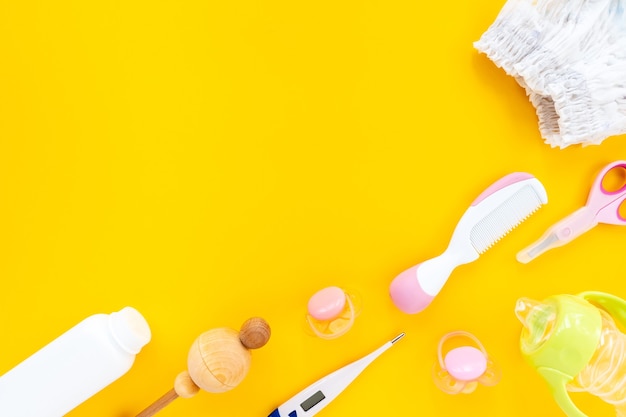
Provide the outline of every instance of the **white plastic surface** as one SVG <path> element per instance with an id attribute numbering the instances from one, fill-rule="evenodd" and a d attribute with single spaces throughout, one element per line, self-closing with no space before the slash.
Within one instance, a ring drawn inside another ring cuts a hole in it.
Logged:
<path id="1" fill-rule="evenodd" d="M 280 417 L 303 416 L 311 417 L 320 411 L 348 387 L 352 381 L 358 377 L 372 362 L 404 336 L 404 332 L 397 336 L 397 337 L 381 346 L 376 350 L 362 358 L 343 367 L 329 374 L 306 388 L 273 411 L 270 417 Z M 315 393 L 320 393 L 321 400 L 306 410 L 303 407 L 304 402 L 311 398 Z"/>
<path id="2" fill-rule="evenodd" d="M 494 192 L 476 205 L 470 206 L 465 212 L 456 227 L 448 247 L 443 254 L 423 262 L 420 266 L 417 278 L 422 290 L 433 297 L 438 294 L 448 279 L 453 269 L 460 265 L 475 261 L 480 255 L 542 205 L 547 202 L 547 197 L 543 186 L 535 177 L 513 183 Z"/>
<path id="3" fill-rule="evenodd" d="M 135 355 L 150 339 L 150 329 L 144 318 L 133 308 L 127 307 L 111 315 L 99 314 L 88 317 L 0 377 L 0 417 L 61 417 L 126 373 L 131 367 L 135 359 Z"/>

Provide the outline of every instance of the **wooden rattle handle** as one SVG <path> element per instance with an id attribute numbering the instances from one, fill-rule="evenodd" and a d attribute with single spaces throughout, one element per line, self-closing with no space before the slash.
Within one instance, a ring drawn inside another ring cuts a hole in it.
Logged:
<path id="1" fill-rule="evenodd" d="M 142 411 L 135 417 L 151 417 L 159 411 L 165 407 L 177 398 L 178 398 L 178 394 L 176 393 L 175 389 L 172 389 L 166 393 L 152 404 Z"/>
<path id="2" fill-rule="evenodd" d="M 269 325 L 263 318 L 254 317 L 245 321 L 238 333 L 232 329 L 226 328 L 215 329 L 200 335 L 190 351 L 188 359 L 188 370 L 181 373 L 176 377 L 173 388 L 135 417 L 151 417 L 166 406 L 179 397 L 188 398 L 193 396 L 202 388 L 210 392 L 224 392 L 236 386 L 245 376 L 249 367 L 250 356 L 249 349 L 257 349 L 263 346 L 268 342 L 271 332 Z M 222 372 L 214 374 L 210 366 L 214 362 L 218 363 Z M 231 372 L 228 368 L 229 364 L 237 372 Z M 226 382 L 229 377 L 230 381 Z"/>
<path id="3" fill-rule="evenodd" d="M 187 371 L 182 371 L 176 378 L 174 384 L 174 388 L 169 391 L 135 417 L 151 417 L 159 411 L 168 405 L 178 397 L 189 398 L 195 395 L 200 389 L 193 381 Z"/>

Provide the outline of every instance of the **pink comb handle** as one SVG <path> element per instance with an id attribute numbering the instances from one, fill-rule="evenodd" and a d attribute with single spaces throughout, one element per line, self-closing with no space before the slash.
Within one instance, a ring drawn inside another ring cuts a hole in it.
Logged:
<path id="1" fill-rule="evenodd" d="M 408 314 L 413 314 L 418 313 L 424 309 L 430 304 L 434 297 L 426 293 L 422 288 L 417 278 L 417 271 L 420 265 L 416 265 L 399 274 L 392 282 L 390 286 L 390 293 L 393 303 L 402 311 Z"/>

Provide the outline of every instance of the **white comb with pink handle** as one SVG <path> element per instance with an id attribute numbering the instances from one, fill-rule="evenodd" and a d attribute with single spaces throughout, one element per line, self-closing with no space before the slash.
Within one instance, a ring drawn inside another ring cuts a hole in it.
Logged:
<path id="1" fill-rule="evenodd" d="M 444 285 L 453 269 L 462 264 L 472 262 L 514 228 L 548 201 L 544 186 L 533 176 L 526 173 L 512 173 L 500 179 L 483 192 L 471 205 L 462 216 L 454 232 L 448 247 L 442 254 L 412 267 L 398 275 L 391 283 L 390 294 L 395 305 L 404 312 L 411 314 L 418 313 L 428 306 Z"/>

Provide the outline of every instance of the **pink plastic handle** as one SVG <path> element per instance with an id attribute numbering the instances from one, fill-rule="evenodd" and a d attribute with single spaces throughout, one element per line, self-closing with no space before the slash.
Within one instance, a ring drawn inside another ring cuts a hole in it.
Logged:
<path id="1" fill-rule="evenodd" d="M 617 191 L 612 191 L 606 190 L 603 186 L 603 181 L 610 172 L 615 169 L 622 169 L 626 170 L 626 161 L 621 160 L 612 163 L 604 167 L 593 183 L 591 191 L 588 198 L 586 206 L 594 212 L 595 212 L 596 220 L 600 223 L 620 225 L 626 225 L 626 219 L 620 213 L 620 207 L 626 199 L 626 181 Z"/>

